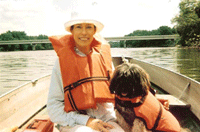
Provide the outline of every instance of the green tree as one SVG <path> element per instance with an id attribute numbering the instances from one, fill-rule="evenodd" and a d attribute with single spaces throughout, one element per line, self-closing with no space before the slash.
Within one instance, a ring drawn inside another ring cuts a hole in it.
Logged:
<path id="1" fill-rule="evenodd" d="M 1 34 L 1 39 L 4 41 L 13 40 L 14 39 L 11 32 L 10 31 L 6 31 L 8 32 Z"/>
<path id="2" fill-rule="evenodd" d="M 134 31 L 134 32 L 127 35 L 128 36 L 144 36 L 151 35 L 149 31 L 145 30 L 138 30 Z"/>
<path id="3" fill-rule="evenodd" d="M 200 5 L 199 2 L 196 8 L 195 7 L 195 12 L 198 16 L 200 19 Z"/>
<path id="4" fill-rule="evenodd" d="M 22 44 L 24 45 L 19 45 L 19 50 L 22 51 L 32 50 L 32 46 L 29 44 Z"/>
<path id="5" fill-rule="evenodd" d="M 122 47 L 123 49 L 124 45 L 124 41 L 120 41 L 119 43 L 121 48 Z"/>
<path id="6" fill-rule="evenodd" d="M 36 38 L 39 39 L 48 39 L 48 36 L 44 35 L 40 35 Z"/>
<path id="7" fill-rule="evenodd" d="M 161 36 L 162 35 L 169 35 L 173 34 L 172 31 L 172 29 L 170 27 L 166 26 L 162 26 L 158 28 L 158 30 Z"/>
<path id="8" fill-rule="evenodd" d="M 126 46 L 129 47 L 159 47 L 174 46 L 174 41 L 172 40 L 130 40 L 126 41 Z M 166 26 L 160 26 L 158 29 L 150 31 L 144 30 L 137 30 L 125 36 L 141 36 L 158 35 L 168 35 L 175 34 L 177 33 L 175 29 L 173 28 L 172 30 L 170 27 Z"/>
<path id="9" fill-rule="evenodd" d="M 16 40 L 26 40 L 28 37 L 24 31 L 12 31 L 11 33 L 15 41 Z"/>
<path id="10" fill-rule="evenodd" d="M 0 40 L 2 41 L 19 40 L 29 40 L 44 39 L 48 39 L 48 36 L 47 35 L 43 35 L 41 34 L 37 36 L 27 36 L 27 34 L 23 31 L 7 31 L 6 33 L 2 33 L 0 36 Z M 14 45 L 1 45 L 0 47 L 0 51 L 14 51 L 19 50 L 23 51 L 28 50 L 32 50 L 32 45 L 28 44 L 16 44 Z M 50 44 L 52 43 L 48 43 L 46 44 L 39 44 L 35 46 L 36 50 L 46 50 L 53 49 L 52 45 Z"/>
<path id="11" fill-rule="evenodd" d="M 180 11 L 179 15 L 172 19 L 172 23 L 176 23 L 176 28 L 178 33 L 181 37 L 180 41 L 178 42 L 183 46 L 192 46 L 197 45 L 199 44 L 200 34 L 200 19 L 198 15 L 199 15 L 200 3 L 200 1 L 194 0 L 182 0 L 179 5 Z"/>
<path id="12" fill-rule="evenodd" d="M 160 32 L 157 30 L 152 30 L 151 33 L 151 35 L 160 35 Z"/>
<path id="13" fill-rule="evenodd" d="M 45 49 L 43 45 L 44 44 L 37 44 L 35 47 L 36 50 L 44 50 Z"/>
<path id="14" fill-rule="evenodd" d="M 174 26 L 172 29 L 172 34 L 177 34 L 177 30 Z"/>

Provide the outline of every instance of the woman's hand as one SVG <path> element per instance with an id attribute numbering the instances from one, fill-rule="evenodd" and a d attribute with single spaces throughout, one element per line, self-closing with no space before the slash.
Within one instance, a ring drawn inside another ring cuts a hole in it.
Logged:
<path id="1" fill-rule="evenodd" d="M 109 132 L 109 129 L 115 128 L 113 126 L 107 123 L 102 121 L 102 120 L 99 119 L 89 118 L 87 124 L 85 125 L 95 130 L 97 130 L 101 132 Z"/>

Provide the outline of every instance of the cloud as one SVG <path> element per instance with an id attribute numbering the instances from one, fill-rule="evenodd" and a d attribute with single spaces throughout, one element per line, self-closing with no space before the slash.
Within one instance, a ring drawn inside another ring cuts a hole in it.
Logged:
<path id="1" fill-rule="evenodd" d="M 101 34 L 104 36 L 123 36 L 132 32 L 138 29 L 145 29 L 149 30 L 158 28 L 159 26 L 166 25 L 172 26 L 170 21 L 172 17 L 174 17 L 177 11 L 180 0 L 174 0 L 170 2 L 167 0 L 143 0 L 139 1 L 131 0 L 119 0 L 121 1 L 113 0 L 51 0 L 0 0 L 0 33 L 3 33 L 9 30 L 14 31 L 25 31 L 29 35 L 37 35 L 41 34 L 50 35 L 64 34 L 68 33 L 64 29 L 64 23 L 69 20 L 70 20 L 71 12 L 78 9 L 85 10 L 89 10 L 89 6 L 94 6 L 99 12 L 98 17 L 104 23 L 105 27 Z"/>
<path id="2" fill-rule="evenodd" d="M 6 32 L 4 31 L 10 30 L 14 30 L 25 31 L 31 27 L 33 26 L 33 27 L 37 24 L 41 24 L 38 22 L 46 19 L 42 16 L 46 15 L 42 13 L 44 13 L 44 3 L 39 1 L 25 1 L 21 0 L 17 1 L 11 1 L 7 0 L 9 1 L 1 1 L 0 6 L 1 10 L 0 17 L 2 18 L 1 21 L 1 25 L 2 25 L 0 30 Z"/>
<path id="3" fill-rule="evenodd" d="M 112 3 L 112 2 L 108 3 L 105 8 L 104 6 L 104 12 L 106 20 L 105 24 L 106 23 L 105 29 L 107 30 L 103 30 L 102 34 L 104 34 L 104 36 L 122 36 L 126 34 L 128 34 L 134 31 L 135 30 L 151 30 L 159 28 L 160 26 L 164 26 L 164 25 L 172 27 L 171 20 L 177 13 L 178 10 L 174 10 L 174 9 L 178 9 L 178 4 L 181 0 L 175 0 L 172 2 L 167 1 L 169 0 L 154 0 L 148 1 L 150 0 L 132 1 L 125 0 L 123 1 L 117 1 Z"/>

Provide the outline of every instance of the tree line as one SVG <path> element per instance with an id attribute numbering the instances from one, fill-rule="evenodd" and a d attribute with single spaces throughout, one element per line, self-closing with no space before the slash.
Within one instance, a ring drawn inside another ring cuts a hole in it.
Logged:
<path id="1" fill-rule="evenodd" d="M 112 47 L 124 47 L 124 43 L 125 43 L 126 47 L 164 47 L 175 46 L 176 42 L 174 40 L 170 40 L 160 39 L 158 40 L 128 40 L 124 42 L 122 42 L 124 41 L 116 42 L 110 42 Z M 134 31 L 131 33 L 127 35 L 124 36 L 142 36 L 159 35 L 170 35 L 177 34 L 176 30 L 175 28 L 171 28 L 167 26 L 161 26 L 157 29 L 149 31 L 147 30 L 138 30 Z"/>
<path id="2" fill-rule="evenodd" d="M 36 36 L 27 36 L 27 34 L 23 31 L 7 31 L 6 33 L 2 33 L 0 36 L 0 41 L 18 40 L 35 40 L 48 39 L 48 36 L 46 35 L 41 35 L 43 34 Z M 0 45 L 0 51 L 23 51 L 32 50 L 32 45 L 28 44 L 16 44 L 14 45 Z M 37 44 L 35 47 L 36 50 L 49 50 L 54 48 L 52 46 L 51 43 L 47 44 Z"/>
<path id="3" fill-rule="evenodd" d="M 137 36 L 158 35 L 168 35 L 179 34 L 181 38 L 174 41 L 175 40 L 130 40 L 126 41 L 125 43 L 127 47 L 166 47 L 179 45 L 182 46 L 193 46 L 200 47 L 200 1 L 194 0 L 182 0 L 179 4 L 180 11 L 178 15 L 176 16 L 170 21 L 176 25 L 172 28 L 171 28 L 167 26 L 162 26 L 157 29 L 151 31 L 143 30 L 138 30 L 132 32 L 124 36 Z M 25 32 L 23 31 L 7 31 L 6 33 L 2 33 L 0 36 L 0 41 L 17 40 L 25 40 L 44 39 L 48 39 L 48 36 L 44 35 L 34 36 L 27 36 Z M 27 44 L 28 45 L 24 44 L 25 45 L 0 45 L 0 51 L 5 51 L 24 50 L 32 50 L 32 46 Z M 34 48 L 37 50 L 53 49 L 52 45 L 50 44 L 36 44 L 38 45 Z M 119 41 L 121 42 L 110 42 L 111 46 L 114 47 L 124 47 L 124 41 Z"/>

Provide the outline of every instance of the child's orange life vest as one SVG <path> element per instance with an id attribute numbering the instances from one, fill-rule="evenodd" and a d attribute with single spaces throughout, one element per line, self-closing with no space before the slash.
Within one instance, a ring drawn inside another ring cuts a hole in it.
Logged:
<path id="1" fill-rule="evenodd" d="M 110 44 L 102 44 L 94 39 L 91 44 L 91 52 L 87 56 L 83 57 L 76 54 L 74 50 L 75 42 L 72 35 L 66 35 L 64 36 L 55 36 L 49 37 L 50 42 L 51 41 L 54 48 L 59 58 L 60 67 L 62 76 L 63 85 L 65 89 L 65 108 L 64 108 L 66 112 L 73 111 L 85 110 L 89 108 L 96 108 L 96 102 L 114 102 L 114 95 L 111 94 L 109 90 L 109 80 L 108 82 L 109 77 L 112 73 L 112 60 L 110 50 Z"/>

